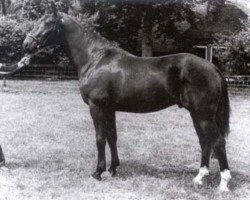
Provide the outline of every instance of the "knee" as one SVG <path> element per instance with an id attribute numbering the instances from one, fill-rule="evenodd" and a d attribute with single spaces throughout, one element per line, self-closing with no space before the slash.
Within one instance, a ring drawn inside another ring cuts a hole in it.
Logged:
<path id="1" fill-rule="evenodd" d="M 218 148 L 225 147 L 225 143 L 226 143 L 224 138 L 219 137 L 219 138 L 215 140 L 214 145 L 215 148 Z"/>
<path id="2" fill-rule="evenodd" d="M 108 143 L 111 144 L 115 143 L 117 140 L 117 136 L 115 135 L 108 135 L 107 140 L 108 138 Z"/>
<path id="3" fill-rule="evenodd" d="M 96 141 L 97 145 L 101 145 L 102 146 L 106 144 L 106 139 L 104 137 L 100 136 L 96 136 Z"/>
<path id="4" fill-rule="evenodd" d="M 214 150 L 215 154 L 218 154 L 225 153 L 226 149 L 225 151 L 225 139 L 223 138 L 224 139 L 219 138 L 219 139 L 215 141 L 214 146 Z"/>

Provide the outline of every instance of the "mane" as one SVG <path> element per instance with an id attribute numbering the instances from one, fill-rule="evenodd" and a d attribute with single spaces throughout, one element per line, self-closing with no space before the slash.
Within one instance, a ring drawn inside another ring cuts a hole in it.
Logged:
<path id="1" fill-rule="evenodd" d="M 111 42 L 108 40 L 95 30 L 94 26 L 90 24 L 87 20 L 85 21 L 84 19 L 84 23 L 80 22 L 79 21 L 79 20 L 73 17 L 63 13 L 61 15 L 66 22 L 66 26 L 73 31 L 76 30 L 81 32 L 76 33 L 79 37 L 78 45 L 82 45 L 81 49 L 85 49 L 82 51 L 87 51 L 82 55 L 88 55 L 90 60 L 90 62 L 98 62 L 108 51 L 112 49 L 121 54 L 131 55 L 133 55 L 119 47 L 117 43 L 113 42 Z M 69 44 L 65 45 L 65 50 L 69 56 L 70 60 L 74 61 L 72 60 L 73 56 L 69 50 Z"/>
<path id="2" fill-rule="evenodd" d="M 62 17 L 63 16 L 73 21 L 74 22 L 81 28 L 83 36 L 84 35 L 88 37 L 86 39 L 89 41 L 87 42 L 94 43 L 98 43 L 99 47 L 100 47 L 103 49 L 115 48 L 119 48 L 120 49 L 119 45 L 115 42 L 114 41 L 110 41 L 104 37 L 98 32 L 97 32 L 93 23 L 91 23 L 89 19 L 84 19 L 84 20 L 62 13 Z"/>

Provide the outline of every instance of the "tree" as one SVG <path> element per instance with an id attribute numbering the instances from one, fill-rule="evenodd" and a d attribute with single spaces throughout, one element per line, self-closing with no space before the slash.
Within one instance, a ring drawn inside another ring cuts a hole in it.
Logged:
<path id="1" fill-rule="evenodd" d="M 199 44 L 205 44 L 212 43 L 216 33 L 230 34 L 239 31 L 242 27 L 238 16 L 243 16 L 231 6 L 225 5 L 225 0 L 134 0 L 53 0 L 60 11 L 76 16 L 80 13 L 91 15 L 95 13 L 99 13 L 99 17 L 96 22 L 96 29 L 106 38 L 117 43 L 123 48 L 132 53 L 144 56 L 152 56 L 155 49 L 166 48 L 168 53 L 180 52 L 186 51 L 190 52 L 193 46 Z M 19 13 L 15 15 L 16 21 L 24 20 L 35 21 L 46 13 L 50 13 L 50 5 L 47 0 L 11 0 L 12 9 L 7 9 L 7 13 L 17 13 L 14 9 L 18 9 Z M 205 4 L 205 10 L 204 14 L 197 13 L 197 7 L 204 7 Z M 1 0 L 7 5 L 9 0 Z M 6 36 L 4 34 L 0 40 L 5 40 Z M 20 12 L 22 12 L 24 19 L 21 18 Z M 153 55 L 162 55 L 159 53 Z"/>
<path id="2" fill-rule="evenodd" d="M 142 42 L 141 45 L 142 56 L 151 56 L 154 42 L 156 39 L 162 42 L 169 37 L 174 37 L 178 36 L 194 25 L 195 17 L 190 8 L 189 1 L 179 0 L 174 1 L 158 0 L 133 1 L 129 0 L 117 1 L 113 0 L 98 0 L 96 1 L 85 1 L 81 4 L 83 11 L 92 14 L 95 12 L 99 11 L 100 16 L 97 22 L 99 25 L 98 30 L 106 37 L 111 40 L 114 40 L 120 44 L 124 48 L 131 52 L 136 53 L 138 50 L 138 41 Z"/>
<path id="3" fill-rule="evenodd" d="M 29 20 L 36 20 L 40 18 L 46 13 L 50 13 L 51 11 L 51 5 L 48 0 L 28 0 L 23 2 L 23 17 L 28 19 Z M 58 10 L 65 13 L 69 14 L 69 11 L 73 9 L 73 2 L 74 4 L 75 0 L 54 0 L 54 2 Z"/>
<path id="4" fill-rule="evenodd" d="M 7 16 L 4 18 L 0 18 L 0 25 L 1 23 L 0 30 L 0 62 L 7 63 L 19 60 L 23 55 L 23 52 L 22 43 L 24 39 L 26 34 L 32 27 L 32 23 L 29 22 L 25 20 L 20 20 L 12 19 L 11 17 Z"/>
<path id="5" fill-rule="evenodd" d="M 217 42 L 216 40 L 215 45 L 222 46 L 226 48 L 224 49 L 219 49 L 215 52 L 216 56 L 219 61 L 219 65 L 222 70 L 227 72 L 227 73 L 239 75 L 250 75 L 250 41 L 249 43 L 250 37 L 250 21 L 248 20 L 244 23 L 245 27 L 241 32 L 228 36 L 224 35 L 219 36 Z"/>
<path id="6" fill-rule="evenodd" d="M 142 40 L 141 44 L 142 54 L 141 52 L 142 57 L 151 57 L 153 54 L 153 23 L 152 18 L 149 17 L 148 12 L 146 9 L 142 14 L 141 32 L 141 36 Z"/>

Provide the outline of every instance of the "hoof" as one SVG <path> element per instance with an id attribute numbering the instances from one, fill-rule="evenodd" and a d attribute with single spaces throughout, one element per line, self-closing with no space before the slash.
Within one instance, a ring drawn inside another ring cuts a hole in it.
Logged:
<path id="1" fill-rule="evenodd" d="M 9 171 L 9 167 L 8 169 L 5 165 L 5 161 L 1 161 L 3 162 L 0 162 L 0 171 Z"/>
<path id="2" fill-rule="evenodd" d="M 193 184 L 198 185 L 203 185 L 203 181 L 201 180 L 197 180 L 195 177 L 193 180 Z"/>
<path id="3" fill-rule="evenodd" d="M 0 171 L 10 171 L 10 169 L 4 166 L 1 166 L 0 169 Z"/>
<path id="4" fill-rule="evenodd" d="M 227 193 L 225 192 L 230 192 L 229 188 L 226 186 L 218 186 L 218 191 L 221 193 L 225 193 L 223 192 Z"/>
<path id="5" fill-rule="evenodd" d="M 109 170 L 108 170 L 112 177 L 118 176 L 117 175 L 117 170 L 114 168 L 109 168 Z"/>
<path id="6" fill-rule="evenodd" d="M 221 181 L 219 185 L 218 190 L 221 192 L 228 192 L 230 191 L 227 185 L 228 185 L 228 183 L 232 177 L 231 178 L 231 174 L 229 170 L 228 169 L 224 169 L 226 170 L 221 171 Z"/>
<path id="7" fill-rule="evenodd" d="M 0 163 L 0 168 L 3 167 L 5 167 L 5 160 L 2 160 Z"/>
<path id="8" fill-rule="evenodd" d="M 203 181 L 202 180 L 198 180 L 194 178 L 192 182 L 193 182 L 194 189 L 195 188 L 197 189 L 203 185 Z"/>
<path id="9" fill-rule="evenodd" d="M 102 179 L 101 176 L 99 172 L 94 172 L 91 176 L 95 179 L 99 181 L 103 180 Z"/>

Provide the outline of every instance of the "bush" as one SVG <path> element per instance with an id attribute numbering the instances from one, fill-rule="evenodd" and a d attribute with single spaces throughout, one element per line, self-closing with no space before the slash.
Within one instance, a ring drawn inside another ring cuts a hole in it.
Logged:
<path id="1" fill-rule="evenodd" d="M 36 20 L 40 18 L 46 13 L 50 13 L 52 12 L 50 3 L 46 0 L 29 0 L 24 4 L 23 11 L 23 17 L 29 20 Z M 71 1 L 65 0 L 54 0 L 56 7 L 59 11 L 66 13 L 68 13 L 70 8 L 72 8 Z"/>
<path id="2" fill-rule="evenodd" d="M 23 55 L 22 43 L 25 37 L 27 32 L 33 27 L 31 22 L 22 20 L 14 19 L 10 17 L 1 17 L 0 20 L 0 62 L 9 62 L 18 61 Z"/>
<path id="3" fill-rule="evenodd" d="M 246 21 L 248 22 L 245 22 L 245 28 L 237 34 L 236 34 L 229 36 L 219 36 L 219 38 L 217 42 L 216 43 L 217 46 L 222 46 L 226 48 L 223 50 L 219 50 L 215 53 L 219 61 L 219 67 L 223 69 L 225 71 L 230 74 L 241 75 L 250 75 L 250 25 L 250 21 Z"/>

